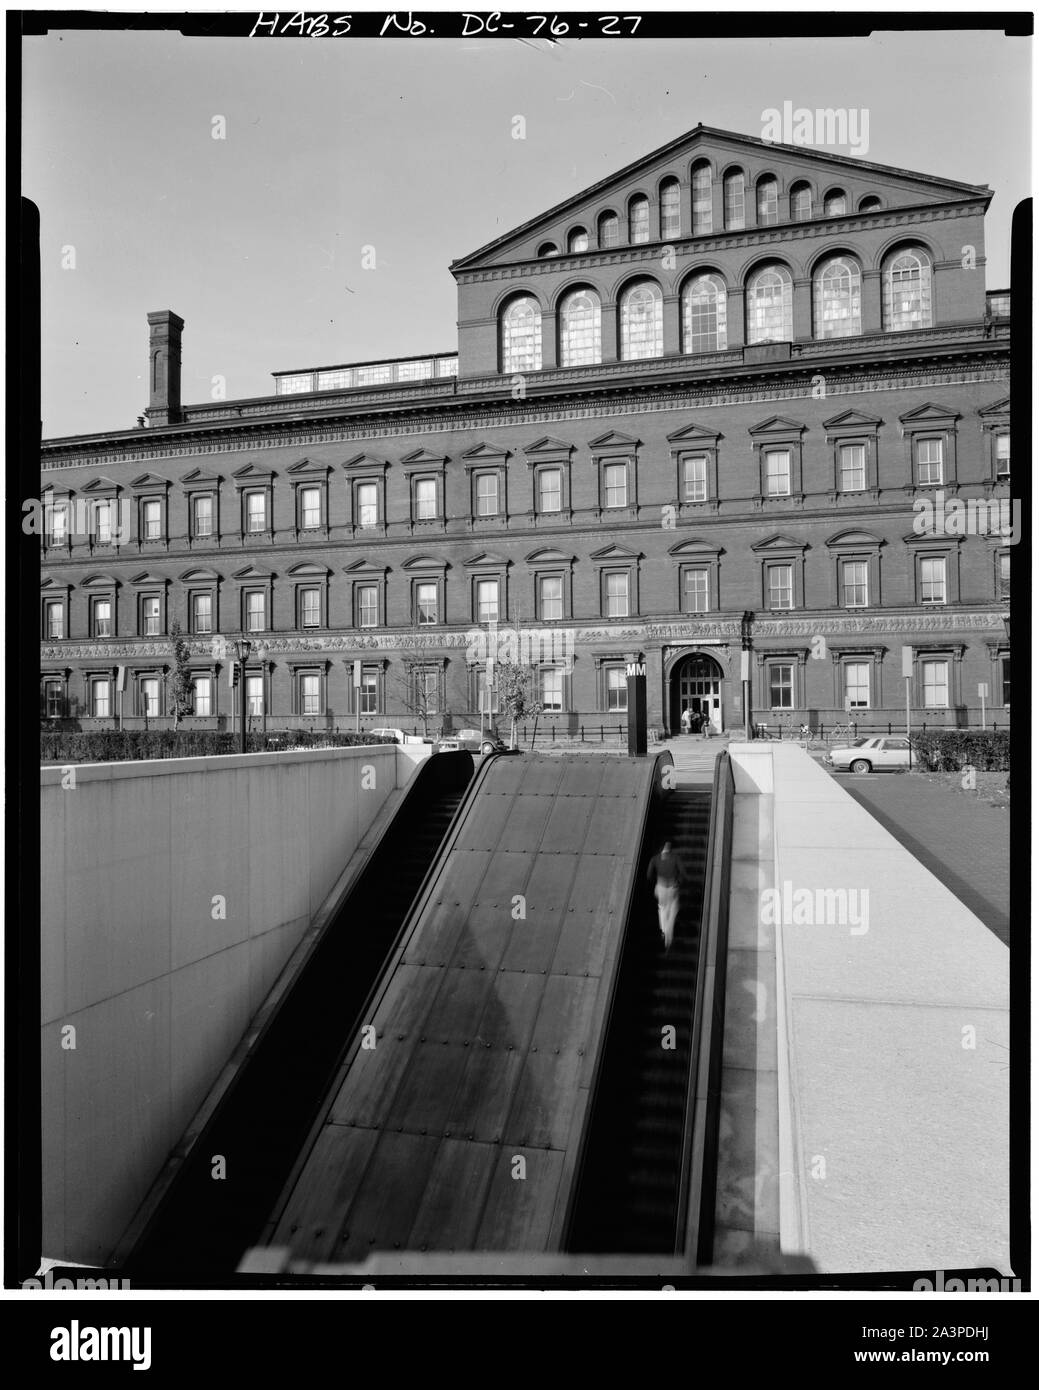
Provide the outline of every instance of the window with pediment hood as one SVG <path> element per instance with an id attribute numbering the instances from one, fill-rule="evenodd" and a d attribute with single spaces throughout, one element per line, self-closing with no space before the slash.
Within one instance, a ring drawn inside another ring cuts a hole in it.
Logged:
<path id="1" fill-rule="evenodd" d="M 581 287 L 570 291 L 561 299 L 559 307 L 559 365 L 564 368 L 602 363 L 601 331 L 601 303 L 598 294 L 589 288 Z"/>
<path id="2" fill-rule="evenodd" d="M 167 538 L 168 494 L 171 484 L 169 479 L 148 473 L 133 479 L 131 484 L 137 511 L 137 534 L 140 544 L 164 542 Z"/>
<path id="3" fill-rule="evenodd" d="M 924 248 L 919 246 L 907 246 L 889 253 L 885 259 L 882 269 L 883 298 L 882 326 L 884 330 L 894 332 L 933 327 L 932 294 L 932 265 L 930 256 Z"/>
<path id="4" fill-rule="evenodd" d="M 79 586 L 87 595 L 89 626 L 89 636 L 93 638 L 111 639 L 119 635 L 117 599 L 119 586 L 118 582 L 112 575 L 96 574 L 83 580 Z"/>
<path id="5" fill-rule="evenodd" d="M 726 350 L 727 346 L 727 291 L 723 280 L 716 273 L 696 274 L 684 283 L 681 294 L 682 326 L 682 353 L 693 354 Z"/>
<path id="6" fill-rule="evenodd" d="M 169 580 L 162 576 L 146 571 L 133 577 L 130 582 L 135 592 L 135 599 L 137 623 L 137 635 L 144 637 L 158 637 L 166 632 L 166 605 Z"/>
<path id="7" fill-rule="evenodd" d="M 534 297 L 527 295 L 511 300 L 501 313 L 501 369 L 504 374 L 542 370 L 542 318 L 540 305 Z"/>
<path id="8" fill-rule="evenodd" d="M 667 436 L 674 468 L 674 483 L 680 510 L 686 508 L 692 513 L 706 509 L 716 512 L 718 505 L 718 458 L 720 435 L 717 431 L 710 431 L 694 423 L 672 432 Z"/>
<path id="9" fill-rule="evenodd" d="M 980 421 L 986 448 L 987 475 L 985 481 L 987 486 L 1009 483 L 1011 478 L 1011 466 L 1010 399 L 1007 395 L 976 411 Z"/>
<path id="10" fill-rule="evenodd" d="M 386 534 L 386 475 L 390 465 L 387 460 L 365 453 L 361 453 L 350 458 L 342 464 L 349 490 L 351 530 L 355 537 L 376 534 Z"/>
<path id="11" fill-rule="evenodd" d="M 824 421 L 827 443 L 832 450 L 832 493 L 834 500 L 846 495 L 853 500 L 857 494 L 868 493 L 875 498 L 878 484 L 878 450 L 879 430 L 883 422 L 879 418 L 854 410 L 846 410 Z"/>
<path id="12" fill-rule="evenodd" d="M 462 457 L 469 488 L 469 529 L 485 527 L 503 527 L 509 519 L 507 489 L 509 452 L 494 444 L 481 442 L 464 453 Z"/>
<path id="13" fill-rule="evenodd" d="M 410 585 L 411 596 L 410 609 L 412 626 L 419 629 L 439 626 L 449 621 L 446 609 L 446 578 L 447 562 L 430 555 L 419 555 L 406 560 L 401 567 Z"/>
<path id="14" fill-rule="evenodd" d="M 219 501 L 222 476 L 209 474 L 200 469 L 194 469 L 181 478 L 180 483 L 187 505 L 188 538 L 189 544 L 204 549 L 215 545 L 220 540 L 220 522 Z"/>
<path id="15" fill-rule="evenodd" d="M 639 571 L 642 555 L 621 545 L 610 545 L 589 556 L 599 575 L 600 616 L 604 618 L 621 619 L 637 617 L 639 613 Z"/>
<path id="16" fill-rule="evenodd" d="M 329 627 L 328 597 L 331 572 L 326 566 L 305 562 L 288 569 L 287 576 L 294 586 L 295 627 L 299 630 L 306 630 Z"/>
<path id="17" fill-rule="evenodd" d="M 466 561 L 464 567 L 469 577 L 470 621 L 480 626 L 506 622 L 508 618 L 508 571 L 511 563 L 506 557 L 490 552 L 483 552 Z"/>
<path id="18" fill-rule="evenodd" d="M 527 555 L 525 559 L 531 577 L 533 589 L 532 596 L 535 621 L 541 623 L 558 622 L 572 616 L 572 577 L 575 557 L 553 547 L 541 547 Z"/>
<path id="19" fill-rule="evenodd" d="M 247 634 L 260 633 L 271 630 L 273 626 L 273 589 L 275 577 L 273 572 L 250 565 L 236 572 L 233 577 L 239 588 L 239 615 L 238 628 Z"/>
<path id="20" fill-rule="evenodd" d="M 719 593 L 719 570 L 722 548 L 703 537 L 684 540 L 670 547 L 669 554 L 674 564 L 677 583 L 677 611 L 687 615 L 703 614 L 717 611 L 721 607 Z"/>
<path id="21" fill-rule="evenodd" d="M 906 451 L 905 464 L 906 484 L 909 488 L 948 487 L 957 484 L 957 423 L 960 417 L 958 412 L 939 403 L 928 402 L 899 417 Z"/>
<path id="22" fill-rule="evenodd" d="M 122 526 L 123 506 L 120 495 L 125 489 L 107 477 L 99 477 L 92 480 L 81 489 L 81 495 L 86 501 L 86 536 L 82 537 L 73 532 L 73 542 L 86 539 L 89 549 L 124 546 L 130 539 L 129 534 L 125 533 Z"/>
<path id="23" fill-rule="evenodd" d="M 247 542 L 262 539 L 273 539 L 273 501 L 274 473 L 249 463 L 231 474 L 240 499 L 241 533 L 242 539 Z"/>
<path id="24" fill-rule="evenodd" d="M 370 629 L 385 626 L 387 567 L 362 558 L 347 566 L 344 571 L 350 586 L 350 626 L 360 629 Z"/>
<path id="25" fill-rule="evenodd" d="M 884 540 L 871 532 L 859 529 L 847 529 L 831 536 L 825 543 L 831 562 L 832 601 L 840 608 L 863 608 L 879 606 L 881 600 L 880 581 L 880 558 Z"/>
<path id="26" fill-rule="evenodd" d="M 185 597 L 186 630 L 192 635 L 211 636 L 219 630 L 218 613 L 218 598 L 221 576 L 213 570 L 194 567 L 185 571 L 178 576 L 178 582 Z"/>
<path id="27" fill-rule="evenodd" d="M 447 460 L 446 456 L 434 454 L 422 447 L 403 457 L 401 465 L 409 485 L 410 507 L 410 521 L 412 531 L 434 528 L 442 529 L 445 521 L 445 472 Z"/>
<path id="28" fill-rule="evenodd" d="M 784 265 L 776 263 L 760 267 L 748 280 L 746 296 L 747 342 L 752 345 L 759 343 L 789 341 L 793 339 L 792 298 L 792 278 L 790 272 Z"/>
<path id="29" fill-rule="evenodd" d="M 840 255 L 825 259 L 817 268 L 813 277 L 813 303 L 814 337 L 825 339 L 859 335 L 862 331 L 861 269 L 851 256 Z"/>
<path id="30" fill-rule="evenodd" d="M 902 538 L 907 560 L 911 567 L 912 601 L 925 608 L 940 607 L 960 602 L 960 548 L 966 538 L 955 534 L 921 535 L 914 532 Z"/>
<path id="31" fill-rule="evenodd" d="M 623 291 L 620 301 L 620 358 L 625 361 L 651 359 L 663 356 L 663 301 L 661 289 L 654 281 L 642 280 L 630 285 Z"/>
<path id="32" fill-rule="evenodd" d="M 304 459 L 288 468 L 287 473 L 294 489 L 294 504 L 295 528 L 297 535 L 328 535 L 328 482 L 329 466 Z"/>
<path id="33" fill-rule="evenodd" d="M 609 431 L 589 443 L 593 465 L 598 473 L 598 507 L 600 515 L 627 513 L 637 517 L 637 459 L 640 441 L 620 431 Z"/>
<path id="34" fill-rule="evenodd" d="M 806 604 L 804 583 L 805 579 L 805 553 L 809 547 L 807 543 L 785 534 L 777 533 L 753 545 L 750 550 L 757 556 L 760 567 L 761 599 L 758 606 L 768 611 L 785 611 L 804 608 Z"/>
<path id="35" fill-rule="evenodd" d="M 788 499 L 797 502 L 803 500 L 803 485 L 802 462 L 803 438 L 807 427 L 786 417 L 773 416 L 751 428 L 748 432 L 759 455 L 759 480 L 760 490 L 758 505 L 765 505 Z"/>
<path id="36" fill-rule="evenodd" d="M 572 443 L 545 436 L 524 447 L 524 453 L 531 476 L 531 511 L 535 522 L 550 525 L 571 519 L 571 493 L 570 480 L 571 460 L 575 447 Z"/>

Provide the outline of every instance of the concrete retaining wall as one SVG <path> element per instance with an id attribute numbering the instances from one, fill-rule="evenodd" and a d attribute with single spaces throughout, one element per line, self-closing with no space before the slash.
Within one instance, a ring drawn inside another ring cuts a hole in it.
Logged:
<path id="1" fill-rule="evenodd" d="M 42 769 L 42 1103 L 45 1256 L 86 1263 L 103 1262 L 387 796 L 410 779 L 416 763 L 389 746 L 79 766 L 71 777 L 59 767 Z"/>

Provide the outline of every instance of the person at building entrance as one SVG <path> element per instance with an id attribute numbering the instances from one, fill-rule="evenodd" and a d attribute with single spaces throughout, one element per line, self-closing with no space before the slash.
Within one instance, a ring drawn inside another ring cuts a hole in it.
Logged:
<path id="1" fill-rule="evenodd" d="M 691 732 L 693 715 L 690 708 L 687 704 L 683 709 L 680 718 L 681 729 L 683 734 L 688 734 Z"/>
<path id="2" fill-rule="evenodd" d="M 671 947 L 680 901 L 680 885 L 683 875 L 683 867 L 680 857 L 674 852 L 670 841 L 664 843 L 659 853 L 651 859 L 647 873 L 647 879 L 654 888 L 658 911 L 658 921 L 665 954 Z"/>

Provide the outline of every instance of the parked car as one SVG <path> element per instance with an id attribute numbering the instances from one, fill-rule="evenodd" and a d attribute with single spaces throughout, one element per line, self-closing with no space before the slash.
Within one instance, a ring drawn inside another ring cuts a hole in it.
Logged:
<path id="1" fill-rule="evenodd" d="M 875 736 L 858 738 L 850 746 L 831 748 L 825 760 L 836 770 L 848 770 L 857 774 L 864 774 L 883 769 L 908 769 L 913 765 L 914 757 L 909 740 L 904 736 Z"/>
<path id="2" fill-rule="evenodd" d="M 495 731 L 464 728 L 442 737 L 434 743 L 434 752 L 467 750 L 473 753 L 487 754 L 520 751 L 510 749 Z"/>
<path id="3" fill-rule="evenodd" d="M 368 731 L 371 736 L 386 739 L 391 739 L 396 743 L 402 744 L 406 742 L 406 737 L 403 730 L 399 728 L 387 728 L 375 728 Z"/>

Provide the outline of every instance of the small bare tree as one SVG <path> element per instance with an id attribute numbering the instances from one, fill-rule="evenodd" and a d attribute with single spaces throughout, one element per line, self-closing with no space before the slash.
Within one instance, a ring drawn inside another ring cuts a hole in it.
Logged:
<path id="1" fill-rule="evenodd" d="M 542 704 L 533 697 L 533 669 L 511 662 L 496 663 L 494 670 L 495 684 L 500 708 L 510 720 L 510 747 L 515 748 L 517 723 L 532 716 L 536 719 L 543 709 Z"/>
<path id="2" fill-rule="evenodd" d="M 406 711 L 421 721 L 424 737 L 428 739 L 430 720 L 435 716 L 442 715 L 441 704 L 441 677 L 442 665 L 432 654 L 422 651 L 417 651 L 404 662 L 404 670 L 392 679 L 394 689 Z"/>

